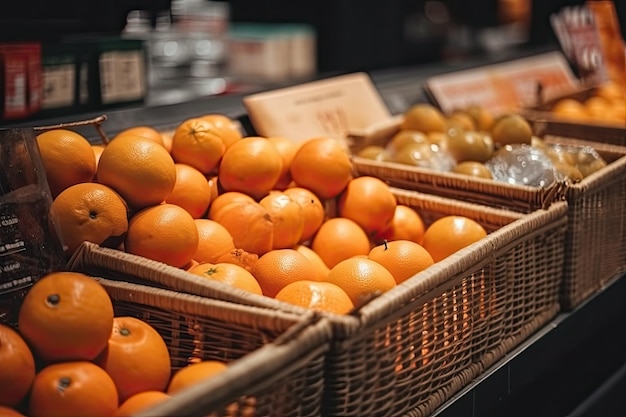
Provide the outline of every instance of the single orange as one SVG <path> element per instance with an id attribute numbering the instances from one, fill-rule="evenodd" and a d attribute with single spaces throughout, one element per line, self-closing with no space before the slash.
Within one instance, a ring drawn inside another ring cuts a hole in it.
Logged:
<path id="1" fill-rule="evenodd" d="M 220 361 L 208 360 L 191 364 L 178 370 L 172 377 L 166 393 L 171 395 L 181 390 L 205 380 L 219 374 L 227 369 L 227 365 Z"/>
<path id="2" fill-rule="evenodd" d="M 273 191 L 259 201 L 259 204 L 267 210 L 273 221 L 274 230 L 273 235 L 272 248 L 276 249 L 291 248 L 300 242 L 304 225 L 303 209 L 301 205 L 287 194 L 280 191 Z"/>
<path id="3" fill-rule="evenodd" d="M 114 319 L 112 332 L 107 346 L 101 355 L 94 362 L 107 372 L 114 382 L 121 402 L 138 393 L 151 390 L 162 391 L 167 387 L 171 374 L 171 363 L 168 348 L 160 334 L 148 323 L 135 317 L 125 316 L 119 316 Z"/>
<path id="4" fill-rule="evenodd" d="M 301 205 L 302 209 L 302 215 L 304 224 L 300 240 L 300 242 L 306 242 L 310 241 L 325 219 L 325 207 L 315 193 L 307 189 L 300 187 L 291 187 L 284 190 L 284 193 Z"/>
<path id="5" fill-rule="evenodd" d="M 114 140 L 120 137 L 129 135 L 130 136 L 138 136 L 149 140 L 164 147 L 163 139 L 161 133 L 153 127 L 145 125 L 141 125 L 128 128 L 121 131 L 112 139 Z"/>
<path id="6" fill-rule="evenodd" d="M 256 279 L 251 273 L 241 266 L 231 263 L 202 263 L 187 272 L 212 280 L 224 283 L 233 287 L 237 288 L 260 295 L 263 294 L 260 286 Z"/>
<path id="7" fill-rule="evenodd" d="M 199 238 L 197 250 L 193 258 L 200 263 L 216 263 L 225 256 L 236 249 L 234 243 L 233 238 L 229 231 L 218 222 L 208 219 L 195 219 Z"/>
<path id="8" fill-rule="evenodd" d="M 434 264 L 432 257 L 427 250 L 419 244 L 409 240 L 395 240 L 373 247 L 367 258 L 374 260 L 384 266 L 393 276 L 397 284 L 399 284 L 430 266 Z"/>
<path id="9" fill-rule="evenodd" d="M 208 174 L 216 169 L 226 150 L 226 146 L 222 137 L 221 133 L 214 128 L 213 124 L 200 118 L 192 118 L 184 121 L 177 126 L 173 135 L 171 150 L 171 155 L 177 163 L 183 163 L 191 166 L 197 169 L 204 174 Z"/>
<path id="10" fill-rule="evenodd" d="M 0 402 L 0 406 L 5 406 L 14 407 L 19 405 L 29 392 L 35 376 L 35 365 L 34 358 L 30 349 L 24 340 L 16 331 L 5 325 L 0 324 L 0 365 Z"/>
<path id="11" fill-rule="evenodd" d="M 224 143 L 226 148 L 227 149 L 242 138 L 241 130 L 236 122 L 229 117 L 222 114 L 217 114 L 213 113 L 200 116 L 200 119 L 210 123 L 212 131 L 220 137 Z"/>
<path id="12" fill-rule="evenodd" d="M 227 229 L 231 235 L 236 248 L 242 249 L 250 253 L 261 255 L 271 250 L 273 245 L 274 224 L 271 216 L 265 208 L 255 201 L 250 202 L 235 202 L 225 205 L 214 214 L 211 219 L 219 223 Z"/>
<path id="13" fill-rule="evenodd" d="M 379 242 L 385 239 L 390 241 L 397 240 L 410 240 L 417 243 L 421 243 L 425 230 L 424 222 L 418 212 L 417 212 L 409 206 L 398 204 L 395 209 L 393 218 L 390 227 L 375 239 Z"/>
<path id="14" fill-rule="evenodd" d="M 396 284 L 394 277 L 387 269 L 377 262 L 365 257 L 357 256 L 342 261 L 332 267 L 325 281 L 335 284 L 344 290 L 348 295 L 355 306 L 360 306 L 371 298 L 381 294 L 393 288 Z"/>
<path id="15" fill-rule="evenodd" d="M 434 261 L 438 262 L 461 249 L 485 237 L 487 234 L 485 230 L 478 222 L 463 216 L 456 216 L 452 215 L 443 217 L 433 222 L 426 230 L 422 241 L 422 245 L 431 255 Z"/>
<path id="16" fill-rule="evenodd" d="M 28 417 L 82 417 L 86 416 L 101 417 L 109 417 L 115 413 L 118 407 L 118 397 L 114 382 L 104 370 L 91 362 L 80 361 L 76 362 L 66 362 L 48 366 L 40 371 L 35 378 L 30 397 L 28 409 Z"/>
<path id="17" fill-rule="evenodd" d="M 352 165 L 346 149 L 336 140 L 324 137 L 310 139 L 301 144 L 291 163 L 290 173 L 297 186 L 309 189 L 322 199 L 330 199 L 335 197 L 345 188 L 352 176 Z"/>
<path id="18" fill-rule="evenodd" d="M 94 153 L 94 155 L 96 159 L 96 167 L 98 163 L 101 155 L 105 147 L 104 145 L 92 145 L 92 149 Z M 95 178 L 95 174 L 94 172 L 94 176 Z"/>
<path id="19" fill-rule="evenodd" d="M 107 344 L 113 325 L 113 306 L 105 289 L 91 277 L 78 272 L 57 272 L 48 274 L 34 284 L 24 298 L 19 312 L 18 321 L 20 333 L 39 358 L 47 362 L 55 361 L 92 360 L 103 351 Z"/>
<path id="20" fill-rule="evenodd" d="M 172 266 L 181 268 L 191 260 L 197 251 L 199 239 L 197 227 L 193 218 L 184 208 L 171 204 L 161 204 L 146 208 L 136 213 L 130 220 L 124 246 L 126 252 L 168 264 Z"/>
<path id="21" fill-rule="evenodd" d="M 163 143 L 164 148 L 169 152 L 167 153 L 171 153 L 174 133 L 173 131 L 163 131 L 165 132 L 161 132 L 161 135 Z"/>
<path id="22" fill-rule="evenodd" d="M 141 137 L 128 135 L 120 137 L 110 142 L 103 151 L 98 164 L 97 175 L 97 181 L 112 188 L 119 193 L 132 209 L 138 209 L 161 203 L 166 199 L 173 189 L 176 181 L 176 170 L 174 162 L 164 147 Z"/>
<path id="23" fill-rule="evenodd" d="M 292 179 L 290 171 L 291 163 L 299 147 L 297 143 L 284 137 L 275 136 L 267 138 L 275 147 L 282 159 L 283 163 L 281 173 L 278 180 L 275 185 L 274 188 L 278 190 L 283 190 L 287 188 L 292 181 Z"/>
<path id="24" fill-rule="evenodd" d="M 193 218 L 200 218 L 206 213 L 210 204 L 212 195 L 212 191 L 208 181 L 204 175 L 196 169 L 186 164 L 176 163 L 176 181 L 173 190 L 165 200 L 166 203 L 174 204 L 183 208 L 189 212 Z"/>
<path id="25" fill-rule="evenodd" d="M 308 246 L 301 244 L 294 246 L 294 249 L 302 254 L 312 263 L 313 269 L 311 279 L 315 281 L 324 281 L 330 269 L 328 267 L 320 256 Z"/>
<path id="26" fill-rule="evenodd" d="M 355 307 L 347 293 L 341 288 L 335 284 L 328 282 L 322 282 L 306 280 L 299 280 L 286 285 L 276 294 L 275 299 L 313 310 L 338 314 L 347 314 Z"/>
<path id="27" fill-rule="evenodd" d="M 283 168 L 283 160 L 275 146 L 264 137 L 246 137 L 231 146 L 224 155 L 220 164 L 218 176 L 221 186 L 227 191 L 238 191 L 249 195 L 258 200 L 268 194 L 272 190 L 279 179 Z"/>
<path id="28" fill-rule="evenodd" d="M 304 255 L 293 249 L 276 249 L 268 252 L 259 258 L 253 268 L 252 273 L 260 285 L 264 295 L 271 297 L 275 297 L 278 292 L 289 283 L 301 280 L 309 280 L 313 279 L 313 267 L 311 263 Z"/>
<path id="29" fill-rule="evenodd" d="M 96 157 L 89 141 L 81 135 L 73 131 L 64 129 L 54 129 L 40 133 L 37 137 L 37 142 L 49 187 L 53 198 L 69 186 L 80 183 L 92 181 L 96 173 Z"/>
<path id="30" fill-rule="evenodd" d="M 113 417 L 131 417 L 139 413 L 170 399 L 171 396 L 161 391 L 145 391 L 133 395 L 122 402 L 118 409 L 113 415 Z"/>
<path id="31" fill-rule="evenodd" d="M 357 224 L 353 221 L 347 218 L 335 217 L 327 220 L 322 224 L 312 241 L 311 248 L 316 252 L 329 268 L 331 268 L 341 261 L 356 255 L 367 255 L 371 247 L 369 239 L 364 230 Z"/>
<path id="32" fill-rule="evenodd" d="M 231 203 L 240 202 L 250 203 L 254 203 L 255 201 L 253 198 L 246 194 L 239 192 L 233 191 L 225 192 L 217 196 L 211 203 L 209 208 L 208 217 L 210 219 L 214 219 L 218 211 L 225 206 Z"/>
<path id="33" fill-rule="evenodd" d="M 67 188 L 54 199 L 50 208 L 50 215 L 57 228 L 58 233 L 67 253 L 72 254 L 82 242 L 87 241 L 104 246 L 116 247 L 122 240 L 128 228 L 128 208 L 119 194 L 109 187 L 98 183 L 80 183 Z"/>
<path id="34" fill-rule="evenodd" d="M 370 237 L 376 236 L 390 227 L 395 214 L 396 200 L 388 184 L 377 178 L 368 176 L 362 176 L 351 180 L 347 185 L 340 197 L 338 205 L 339 215 L 352 220 L 364 229 Z"/>

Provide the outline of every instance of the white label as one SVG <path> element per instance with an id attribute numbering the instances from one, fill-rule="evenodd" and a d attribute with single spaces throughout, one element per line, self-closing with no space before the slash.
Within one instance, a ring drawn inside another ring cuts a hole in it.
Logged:
<path id="1" fill-rule="evenodd" d="M 101 90 L 102 102 L 106 104 L 123 101 L 139 100 L 145 96 L 145 65 L 144 56 L 141 51 L 114 51 L 101 54 L 100 67 Z"/>
<path id="2" fill-rule="evenodd" d="M 61 65 L 45 68 L 43 72 L 43 94 L 42 108 L 46 109 L 69 106 L 73 104 L 75 89 L 75 79 L 76 73 L 74 64 Z"/>

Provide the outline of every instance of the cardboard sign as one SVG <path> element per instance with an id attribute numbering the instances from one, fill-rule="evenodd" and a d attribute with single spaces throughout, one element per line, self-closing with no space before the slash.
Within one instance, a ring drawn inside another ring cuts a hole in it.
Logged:
<path id="1" fill-rule="evenodd" d="M 365 73 L 353 73 L 275 90 L 246 96 L 243 100 L 251 122 L 258 134 L 266 137 L 275 136 L 282 136 L 294 141 L 299 142 L 318 136 L 325 136 L 344 139 L 349 131 L 366 129 L 369 125 L 389 119 L 391 115 L 369 76 Z"/>
<path id="2" fill-rule="evenodd" d="M 425 84 L 426 91 L 437 105 L 446 113 L 472 105 L 479 105 L 497 114 L 516 110 L 522 107 L 532 107 L 538 100 L 538 90 L 540 85 L 544 97 L 550 97 L 568 93 L 579 88 L 579 83 L 571 71 L 563 54 L 559 52 L 551 52 L 530 57 L 482 67 L 435 76 L 428 79 Z"/>

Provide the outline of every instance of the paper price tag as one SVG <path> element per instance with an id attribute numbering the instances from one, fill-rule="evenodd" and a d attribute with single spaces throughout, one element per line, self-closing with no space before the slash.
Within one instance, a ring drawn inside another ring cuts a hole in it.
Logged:
<path id="1" fill-rule="evenodd" d="M 442 110 L 447 113 L 472 105 L 479 105 L 497 114 L 535 105 L 538 98 L 538 87 L 541 86 L 544 96 L 555 96 L 573 91 L 578 88 L 578 82 L 572 73 L 564 56 L 559 52 L 553 52 L 535 56 L 482 67 L 435 76 L 428 79 L 425 84 L 425 88 L 431 97 Z"/>
<path id="2" fill-rule="evenodd" d="M 593 12 L 586 6 L 566 7 L 558 13 L 551 16 L 551 23 L 564 53 L 577 70 L 584 84 L 595 85 L 605 82 L 608 77 L 603 57 L 601 41 Z"/>
<path id="3" fill-rule="evenodd" d="M 297 142 L 317 136 L 327 136 L 342 140 L 352 130 L 362 130 L 375 123 L 389 119 L 391 115 L 383 100 L 368 75 L 364 73 L 354 73 L 261 93 L 254 94 L 244 97 L 243 102 L 252 123 L 258 134 L 264 136 L 283 136 Z"/>

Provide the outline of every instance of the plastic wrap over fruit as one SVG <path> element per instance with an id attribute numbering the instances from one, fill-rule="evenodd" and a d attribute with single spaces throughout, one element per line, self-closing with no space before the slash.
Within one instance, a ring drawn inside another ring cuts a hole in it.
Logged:
<path id="1" fill-rule="evenodd" d="M 445 151 L 436 144 L 426 143 L 417 143 L 403 147 L 391 155 L 391 161 L 395 162 L 434 170 L 448 172 L 457 164 L 451 154 Z"/>
<path id="2" fill-rule="evenodd" d="M 553 183 L 557 180 L 553 162 L 540 148 L 526 145 L 506 145 L 498 150 L 485 164 L 492 174 L 494 180 L 517 185 L 523 185 L 539 187 L 544 187 Z"/>

